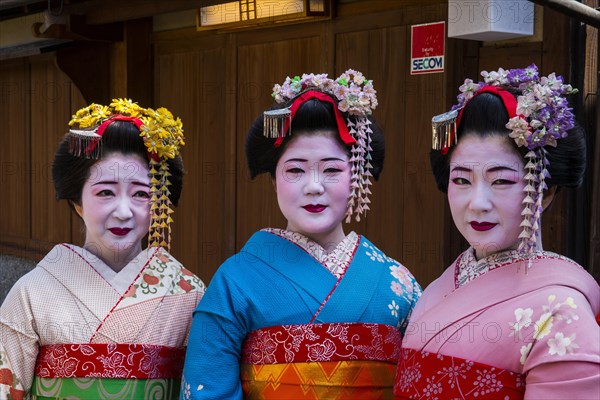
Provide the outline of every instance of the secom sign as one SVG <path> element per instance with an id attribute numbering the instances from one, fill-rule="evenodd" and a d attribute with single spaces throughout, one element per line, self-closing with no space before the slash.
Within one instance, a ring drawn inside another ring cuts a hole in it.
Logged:
<path id="1" fill-rule="evenodd" d="M 444 70 L 444 54 L 445 32 L 445 22 L 438 22 L 429 24 L 413 25 L 411 28 L 411 75 L 417 74 L 443 72 Z"/>

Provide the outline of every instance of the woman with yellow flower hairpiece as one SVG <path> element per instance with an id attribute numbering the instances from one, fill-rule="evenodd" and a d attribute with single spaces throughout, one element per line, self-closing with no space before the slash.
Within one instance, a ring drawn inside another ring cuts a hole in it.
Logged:
<path id="1" fill-rule="evenodd" d="M 181 121 L 164 108 L 157 109 L 143 108 L 129 100 L 116 99 L 108 106 L 93 104 L 78 111 L 68 125 L 72 127 L 58 146 L 52 168 L 52 175 L 57 198 L 66 199 L 85 224 L 85 242 L 82 247 L 65 243 L 55 246 L 34 270 L 22 277 L 11 290 L 0 310 L 0 398 L 56 398 L 177 399 L 192 311 L 201 299 L 205 288 L 203 282 L 174 259 L 169 252 L 172 207 L 178 203 L 182 187 L 183 165 L 178 152 L 184 141 Z M 143 250 L 143 241 L 147 237 L 149 246 Z"/>

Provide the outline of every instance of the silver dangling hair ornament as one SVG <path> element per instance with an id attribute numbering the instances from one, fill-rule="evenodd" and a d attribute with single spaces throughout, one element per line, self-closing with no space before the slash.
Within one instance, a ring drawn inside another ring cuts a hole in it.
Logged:
<path id="1" fill-rule="evenodd" d="M 69 152 L 76 157 L 83 157 L 96 160 L 101 158 L 102 154 L 102 143 L 101 138 L 103 137 L 99 135 L 93 130 L 82 130 L 70 129 L 67 137 L 69 148 Z"/>
<path id="2" fill-rule="evenodd" d="M 263 112 L 264 124 L 264 136 L 268 138 L 274 139 L 284 137 L 286 133 L 286 127 L 289 127 L 288 130 L 291 130 L 292 113 L 289 107 L 286 108 L 270 110 Z"/>
<path id="3" fill-rule="evenodd" d="M 432 117 L 432 150 L 441 150 L 450 148 L 452 146 L 457 144 L 457 121 L 459 113 L 459 109 L 457 109 Z"/>

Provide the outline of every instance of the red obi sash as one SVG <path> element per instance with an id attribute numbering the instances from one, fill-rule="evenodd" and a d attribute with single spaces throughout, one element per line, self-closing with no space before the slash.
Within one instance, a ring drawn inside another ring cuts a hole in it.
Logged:
<path id="1" fill-rule="evenodd" d="M 336 399 L 358 398 L 363 399 L 392 398 L 392 388 L 402 337 L 397 327 L 378 324 L 346 323 L 277 326 L 261 329 L 251 333 L 243 344 L 242 351 L 241 379 L 245 399 L 317 399 L 321 398 Z"/>
<path id="2" fill-rule="evenodd" d="M 402 349 L 394 389 L 395 399 L 445 399 L 468 400 L 474 399 L 497 400 L 523 400 L 525 391 L 525 377 L 521 374 L 484 364 L 456 357 L 410 349 Z"/>
<path id="3" fill-rule="evenodd" d="M 91 377 L 137 379 L 159 379 L 180 378 L 182 373 L 186 348 L 174 348 L 165 346 L 136 344 L 93 344 L 61 344 L 42 346 L 37 359 L 35 370 L 35 376 L 46 378 L 68 378 Z"/>

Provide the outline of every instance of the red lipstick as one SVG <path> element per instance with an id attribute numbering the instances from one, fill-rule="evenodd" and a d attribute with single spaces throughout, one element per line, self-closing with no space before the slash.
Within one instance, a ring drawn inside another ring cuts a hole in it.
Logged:
<path id="1" fill-rule="evenodd" d="M 315 205 L 310 204 L 310 205 L 303 206 L 304 209 L 309 212 L 314 213 L 319 213 L 325 210 L 326 206 L 322 205 L 319 204 Z"/>
<path id="2" fill-rule="evenodd" d="M 120 236 L 124 236 L 128 234 L 132 229 L 130 228 L 110 228 L 109 231 L 115 235 Z"/>
<path id="3" fill-rule="evenodd" d="M 487 231 L 491 229 L 497 225 L 496 223 L 486 222 L 481 222 L 473 221 L 469 223 L 473 229 L 477 231 Z"/>

